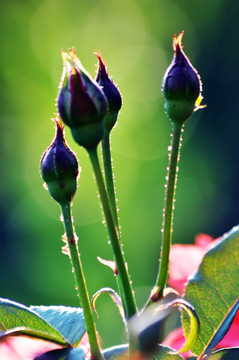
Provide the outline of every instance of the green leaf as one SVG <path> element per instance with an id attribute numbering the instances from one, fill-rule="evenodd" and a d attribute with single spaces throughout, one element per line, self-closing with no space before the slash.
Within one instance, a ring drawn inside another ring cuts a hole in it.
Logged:
<path id="1" fill-rule="evenodd" d="M 155 359 L 160 360 L 182 360 L 183 358 L 177 353 L 173 350 L 167 347 L 159 345 L 159 351 L 155 357 Z"/>
<path id="2" fill-rule="evenodd" d="M 221 241 L 213 248 L 206 253 L 197 272 L 190 280 L 186 288 L 184 298 L 192 304 L 198 315 L 200 320 L 200 331 L 199 336 L 192 349 L 196 355 L 201 355 L 210 351 L 224 336 L 228 330 L 238 308 L 239 276 L 239 227 L 235 227 L 229 233 L 224 235 Z M 186 338 L 189 332 L 189 317 L 183 312 L 183 324 Z"/>
<path id="3" fill-rule="evenodd" d="M 105 360 L 113 360 L 120 356 L 120 358 L 121 360 L 128 359 L 128 344 L 124 344 L 122 345 L 114 346 L 103 350 L 102 352 L 104 356 Z"/>
<path id="4" fill-rule="evenodd" d="M 138 316 L 132 317 L 129 323 L 129 331 L 131 338 L 135 338 L 135 343 L 137 344 L 140 351 L 148 353 L 152 353 L 158 347 L 158 343 L 162 342 L 165 336 L 164 331 L 164 322 L 166 318 L 174 307 L 178 307 L 184 309 L 187 313 L 189 317 L 190 321 L 189 331 L 188 336 L 185 343 L 179 351 L 179 353 L 185 352 L 191 349 L 197 338 L 199 334 L 199 330 L 200 326 L 199 321 L 197 314 L 191 304 L 187 301 L 181 298 L 177 298 L 169 302 L 165 302 L 166 298 L 165 299 L 158 304 L 158 303 L 153 304 L 144 309 L 144 311 Z"/>
<path id="5" fill-rule="evenodd" d="M 196 312 L 192 305 L 188 302 L 183 299 L 179 298 L 178 298 L 168 303 L 162 304 L 157 307 L 155 313 L 159 312 L 163 310 L 169 309 L 174 307 L 178 307 L 184 309 L 188 315 L 190 320 L 190 330 L 187 337 L 186 341 L 182 347 L 182 348 L 177 352 L 182 353 L 186 352 L 191 349 L 197 338 L 199 334 L 200 325 L 198 317 Z"/>
<path id="6" fill-rule="evenodd" d="M 53 342 L 54 343 L 62 345 L 64 347 L 69 346 L 70 345 L 64 341 L 66 340 L 60 340 L 56 338 L 56 336 L 50 334 L 45 332 L 46 331 L 40 331 L 29 329 L 22 327 L 16 327 L 12 329 L 5 331 L 0 331 L 0 342 L 5 341 L 6 338 L 10 336 L 25 336 L 44 340 Z"/>
<path id="7" fill-rule="evenodd" d="M 69 345 L 64 338 L 61 333 L 52 326 L 42 318 L 38 314 L 32 310 L 21 304 L 7 299 L 0 298 L 0 331 L 2 331 L 1 336 L 2 339 L 7 336 L 12 335 L 25 335 L 51 341 L 60 344 L 64 346 L 69 346 Z"/>
<path id="8" fill-rule="evenodd" d="M 215 351 L 210 354 L 206 355 L 203 359 L 204 360 L 238 360 L 239 358 L 239 347 L 237 348 L 229 348 Z"/>
<path id="9" fill-rule="evenodd" d="M 169 307 L 177 306 L 185 310 L 190 320 L 190 330 L 187 337 L 186 341 L 182 348 L 179 351 L 179 353 L 183 353 L 186 352 L 192 348 L 198 337 L 200 329 L 200 325 L 199 321 L 198 316 L 195 310 L 191 305 L 191 304 L 186 301 L 182 299 L 176 299 L 178 300 L 174 300 L 171 304 L 168 304 Z"/>
<path id="10" fill-rule="evenodd" d="M 103 353 L 105 360 L 114 360 L 118 358 L 122 360 L 124 360 L 128 359 L 128 344 L 124 344 L 122 345 L 116 346 L 103 350 Z M 152 355 L 152 359 L 163 360 L 183 360 L 183 358 L 173 350 L 167 347 L 161 346 L 161 344 L 158 348 L 157 355 L 153 356 Z"/>
<path id="11" fill-rule="evenodd" d="M 109 295 L 114 303 L 115 303 L 119 311 L 123 321 L 125 324 L 126 318 L 125 320 L 125 315 L 124 310 L 120 296 L 111 288 L 108 287 L 102 288 L 94 294 L 91 301 L 92 305 L 93 308 L 98 318 L 98 314 L 95 306 L 97 298 L 102 294 L 105 293 Z"/>
<path id="12" fill-rule="evenodd" d="M 83 311 L 81 308 L 77 308 L 62 306 L 32 306 L 29 308 L 37 313 L 52 326 L 59 331 L 66 341 L 73 346 L 76 346 L 80 341 L 86 331 L 83 313 Z"/>

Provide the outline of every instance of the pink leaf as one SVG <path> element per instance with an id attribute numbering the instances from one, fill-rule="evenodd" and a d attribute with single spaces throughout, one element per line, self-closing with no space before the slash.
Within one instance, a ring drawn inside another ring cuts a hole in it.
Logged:
<path id="1" fill-rule="evenodd" d="M 214 240 L 211 236 L 204 234 L 200 234 L 196 236 L 195 245 L 186 245 L 176 244 L 172 245 L 170 253 L 169 276 L 168 280 L 168 284 L 176 290 L 181 294 L 184 292 L 185 285 L 188 281 L 188 277 L 194 274 L 197 270 L 205 253 L 209 250 L 210 247 L 216 244 L 217 240 Z"/>
<path id="2" fill-rule="evenodd" d="M 62 346 L 54 343 L 39 339 L 35 339 L 22 336 L 9 336 L 2 342 L 0 342 L 0 360 L 31 360 L 35 357 L 40 355 L 48 351 L 62 348 Z"/>

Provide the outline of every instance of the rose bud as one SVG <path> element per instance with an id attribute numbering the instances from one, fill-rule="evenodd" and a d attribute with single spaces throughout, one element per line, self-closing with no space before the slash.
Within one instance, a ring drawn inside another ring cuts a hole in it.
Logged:
<path id="1" fill-rule="evenodd" d="M 64 123 L 70 127 L 73 138 L 78 144 L 88 149 L 96 147 L 103 137 L 104 129 L 103 120 L 107 110 L 107 101 L 103 92 L 100 87 L 90 76 L 83 67 L 77 57 L 74 49 L 70 49 L 68 54 L 62 51 L 62 56 L 64 65 L 60 88 L 57 101 L 59 113 Z"/>
<path id="2" fill-rule="evenodd" d="M 55 137 L 52 143 L 44 153 L 41 159 L 40 167 L 41 175 L 51 196 L 55 200 L 62 205 L 71 202 L 73 198 L 77 188 L 77 177 L 79 172 L 78 167 L 78 162 L 74 154 L 67 145 L 65 141 L 64 136 L 63 130 L 64 126 L 59 118 L 55 120 L 56 126 L 56 132 Z"/>
<path id="3" fill-rule="evenodd" d="M 201 93 L 202 87 L 199 75 L 196 70 L 191 64 L 189 60 L 182 50 L 182 40 L 183 32 L 181 32 L 177 38 L 174 34 L 173 43 L 174 57 L 172 62 L 164 76 L 162 86 L 162 90 L 165 101 L 165 109 L 170 119 L 174 122 L 183 123 L 192 113 L 194 111 L 205 106 L 199 106 L 202 99 Z"/>
<path id="4" fill-rule="evenodd" d="M 106 132 L 107 130 L 109 133 L 117 121 L 118 113 L 122 105 L 122 100 L 121 95 L 117 87 L 114 83 L 112 79 L 109 78 L 108 72 L 106 68 L 105 63 L 102 58 L 100 54 L 101 53 L 95 53 L 98 59 L 98 69 L 96 77 L 96 81 L 101 87 L 107 99 L 108 105 L 108 110 L 106 115 L 104 119 L 104 124 Z"/>

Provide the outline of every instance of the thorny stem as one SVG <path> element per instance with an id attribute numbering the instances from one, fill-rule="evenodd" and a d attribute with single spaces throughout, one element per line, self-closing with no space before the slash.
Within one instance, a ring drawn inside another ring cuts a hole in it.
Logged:
<path id="1" fill-rule="evenodd" d="M 120 241 L 120 235 L 121 237 L 120 230 L 119 221 L 116 200 L 115 192 L 114 179 L 112 164 L 112 161 L 110 145 L 110 132 L 109 132 L 105 129 L 104 135 L 101 143 L 102 147 L 103 160 L 104 166 L 104 171 L 106 184 L 106 188 L 109 201 L 113 218 L 114 222 L 116 228 L 119 241 Z M 121 283 L 118 278 L 116 276 L 116 280 L 119 291 L 121 298 L 123 298 L 123 290 L 121 284 Z"/>
<path id="2" fill-rule="evenodd" d="M 121 246 L 119 241 L 116 227 L 114 223 L 113 217 L 111 211 L 110 206 L 103 179 L 101 171 L 97 153 L 97 148 L 88 150 L 89 156 L 91 161 L 97 184 L 106 221 L 108 231 L 113 252 L 123 292 L 123 297 L 122 299 L 126 314 L 126 319 L 128 319 L 132 316 L 137 313 L 137 310 L 133 292 L 130 281 L 124 257 Z"/>
<path id="3" fill-rule="evenodd" d="M 173 218 L 176 185 L 177 179 L 178 164 L 180 156 L 181 136 L 183 125 L 177 123 L 173 123 L 172 140 L 170 148 L 169 156 L 169 160 L 168 171 L 166 179 L 165 206 L 163 212 L 162 242 L 161 249 L 161 256 L 159 268 L 155 289 L 153 293 L 154 300 L 158 300 L 162 298 L 164 288 L 165 288 L 168 276 L 169 264 L 169 256 L 172 238 Z"/>
<path id="4" fill-rule="evenodd" d="M 114 179 L 112 167 L 111 153 L 110 146 L 110 133 L 105 131 L 104 136 L 102 140 L 102 148 L 103 158 L 106 186 L 107 192 L 114 221 L 114 222 L 117 229 L 119 235 L 120 233 L 119 224 L 115 194 Z"/>
<path id="5" fill-rule="evenodd" d="M 75 234 L 71 217 L 70 203 L 60 205 L 64 222 L 64 226 L 66 234 L 68 248 L 76 285 L 81 305 L 83 309 L 85 323 L 90 345 L 92 359 L 97 360 L 103 360 L 104 358 L 101 353 L 97 338 L 95 324 L 93 318 L 92 309 L 87 288 L 82 265 L 79 252 L 77 246 L 77 238 Z"/>

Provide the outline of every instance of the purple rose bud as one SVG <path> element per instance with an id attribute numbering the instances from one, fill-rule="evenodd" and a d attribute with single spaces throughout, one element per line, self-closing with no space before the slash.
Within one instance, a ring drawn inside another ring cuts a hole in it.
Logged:
<path id="1" fill-rule="evenodd" d="M 165 108 L 168 115 L 172 121 L 183 123 L 192 113 L 194 111 L 203 106 L 199 105 L 202 98 L 201 94 L 202 86 L 199 75 L 196 70 L 191 64 L 189 60 L 182 50 L 182 43 L 183 32 L 181 32 L 177 38 L 174 34 L 173 43 L 174 57 L 172 62 L 164 75 L 162 86 L 162 90 L 165 101 Z"/>
<path id="2" fill-rule="evenodd" d="M 103 137 L 104 128 L 103 124 L 103 120 L 107 110 L 107 101 L 103 92 L 98 84 L 94 81 L 83 67 L 77 57 L 74 49 L 70 49 L 68 54 L 62 51 L 62 56 L 64 65 L 62 79 L 60 84 L 60 88 L 57 101 L 59 113 L 64 123 L 70 127 L 74 139 L 78 144 L 87 148 L 95 147 Z"/>
<path id="3" fill-rule="evenodd" d="M 107 99 L 108 105 L 108 110 L 104 120 L 105 129 L 110 132 L 113 127 L 117 121 L 118 113 L 122 105 L 122 100 L 121 95 L 118 89 L 114 83 L 112 79 L 109 78 L 108 72 L 106 68 L 105 63 L 102 58 L 100 53 L 95 52 L 97 53 L 95 53 L 97 57 L 99 62 L 98 65 L 98 69 L 96 78 L 96 82 L 100 85 Z"/>
<path id="4" fill-rule="evenodd" d="M 58 203 L 63 204 L 71 202 L 76 191 L 77 185 L 77 177 L 79 172 L 78 167 L 78 163 L 75 155 L 66 144 L 63 131 L 64 127 L 60 118 L 55 120 L 56 126 L 56 132 L 55 137 L 52 143 L 49 147 L 43 154 L 40 165 L 41 175 L 45 183 L 50 194 Z"/>

